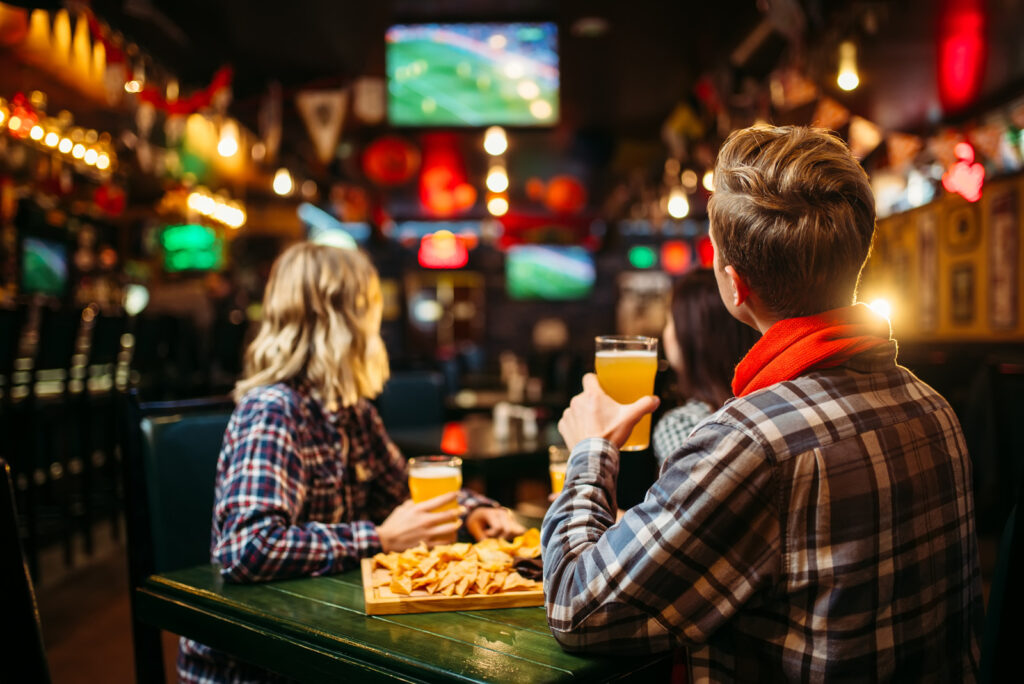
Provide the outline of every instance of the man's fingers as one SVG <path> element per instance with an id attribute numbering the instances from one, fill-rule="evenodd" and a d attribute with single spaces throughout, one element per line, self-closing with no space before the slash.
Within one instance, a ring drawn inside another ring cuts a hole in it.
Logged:
<path id="1" fill-rule="evenodd" d="M 583 387 L 585 392 L 599 391 L 603 392 L 596 374 L 594 373 L 586 373 L 583 378 Z"/>
<path id="2" fill-rule="evenodd" d="M 643 416 L 656 410 L 660 404 L 660 398 L 650 395 L 641 398 L 625 407 L 624 411 L 627 418 L 631 421 L 639 421 Z"/>
<path id="3" fill-rule="evenodd" d="M 450 492 L 424 501 L 414 505 L 416 505 L 420 511 L 432 511 L 435 509 L 455 501 L 457 497 L 457 492 Z"/>

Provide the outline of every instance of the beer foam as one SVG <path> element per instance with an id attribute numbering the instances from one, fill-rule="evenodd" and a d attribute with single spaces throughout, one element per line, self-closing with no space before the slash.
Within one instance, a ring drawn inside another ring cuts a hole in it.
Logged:
<path id="1" fill-rule="evenodd" d="M 596 356 L 602 358 L 640 358 L 645 359 L 656 358 L 657 354 L 657 350 L 602 350 L 596 352 Z"/>
<path id="2" fill-rule="evenodd" d="M 441 465 L 430 465 L 428 466 L 420 466 L 410 469 L 410 476 L 423 479 L 433 479 L 454 478 L 462 476 L 459 468 L 453 466 Z"/>
<path id="3" fill-rule="evenodd" d="M 567 463 L 558 463 L 549 465 L 549 470 L 554 472 L 558 472 L 565 473 L 567 469 Z"/>

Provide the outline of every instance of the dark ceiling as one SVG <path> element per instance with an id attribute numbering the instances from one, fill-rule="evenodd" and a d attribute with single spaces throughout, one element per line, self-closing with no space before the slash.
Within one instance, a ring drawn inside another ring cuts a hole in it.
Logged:
<path id="1" fill-rule="evenodd" d="M 404 21 L 541 19 L 557 21 L 560 31 L 562 126 L 571 130 L 599 130 L 617 137 L 657 139 L 660 126 L 675 104 L 690 95 L 695 79 L 704 72 L 728 70 L 733 83 L 740 84 L 746 75 L 760 80 L 794 49 L 782 34 L 794 7 L 806 25 L 801 43 L 805 67 L 826 93 L 887 129 L 922 131 L 943 116 L 937 102 L 935 69 L 936 17 L 943 0 L 716 0 L 688 1 L 502 0 L 491 2 L 464 0 L 382 0 L 378 1 L 296 0 L 285 3 L 254 3 L 243 0 L 179 0 L 159 6 L 152 0 L 98 0 L 92 3 L 95 11 L 183 81 L 184 88 L 203 86 L 219 65 L 231 64 L 235 69 L 233 113 L 254 127 L 256 107 L 270 80 L 281 82 L 286 95 L 304 87 L 344 85 L 363 75 L 384 76 L 384 32 L 389 24 Z M 1010 89 L 1020 90 L 1024 71 L 1024 0 L 988 0 L 989 65 L 984 92 L 993 98 Z M 850 36 L 858 41 L 862 86 L 851 95 L 834 88 L 837 44 Z M 783 20 L 738 64 L 729 58 L 753 33 L 769 9 Z M 579 36 L 573 27 L 585 16 L 606 19 L 608 30 L 599 36 Z"/>

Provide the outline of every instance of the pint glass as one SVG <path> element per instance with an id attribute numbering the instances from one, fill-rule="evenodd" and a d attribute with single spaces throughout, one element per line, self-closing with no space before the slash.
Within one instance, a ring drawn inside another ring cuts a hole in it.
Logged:
<path id="1" fill-rule="evenodd" d="M 408 459 L 409 471 L 409 486 L 411 498 L 417 503 L 451 492 L 458 491 L 462 487 L 461 458 L 449 456 L 422 456 Z M 459 507 L 456 501 L 436 509 L 437 511 L 454 510 Z"/>
<path id="2" fill-rule="evenodd" d="M 653 393 L 657 363 L 657 338 L 638 336 L 598 336 L 596 340 L 595 370 L 602 389 L 616 401 L 623 404 L 628 404 Z M 651 418 L 649 414 L 643 417 L 635 427 L 622 447 L 622 451 L 639 451 L 649 446 Z"/>

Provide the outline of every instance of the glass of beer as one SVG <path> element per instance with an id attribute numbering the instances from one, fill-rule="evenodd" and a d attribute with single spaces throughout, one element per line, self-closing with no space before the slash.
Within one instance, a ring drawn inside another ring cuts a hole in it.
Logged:
<path id="1" fill-rule="evenodd" d="M 437 455 L 408 458 L 409 472 L 409 478 L 408 483 L 412 500 L 417 503 L 451 492 L 455 492 L 462 488 L 461 458 L 452 456 Z M 435 510 L 440 511 L 458 509 L 458 503 L 454 501 Z"/>
<path id="2" fill-rule="evenodd" d="M 655 376 L 658 365 L 657 356 L 657 338 L 641 336 L 597 336 L 596 343 L 595 370 L 602 389 L 616 401 L 622 404 L 628 404 L 653 393 Z M 622 451 L 638 451 L 649 447 L 651 417 L 648 413 L 635 427 L 622 447 Z"/>
<path id="3" fill-rule="evenodd" d="M 560 493 L 564 486 L 568 459 L 570 452 L 566 447 L 558 446 L 549 446 L 549 471 L 551 482 L 552 492 L 556 494 Z"/>

